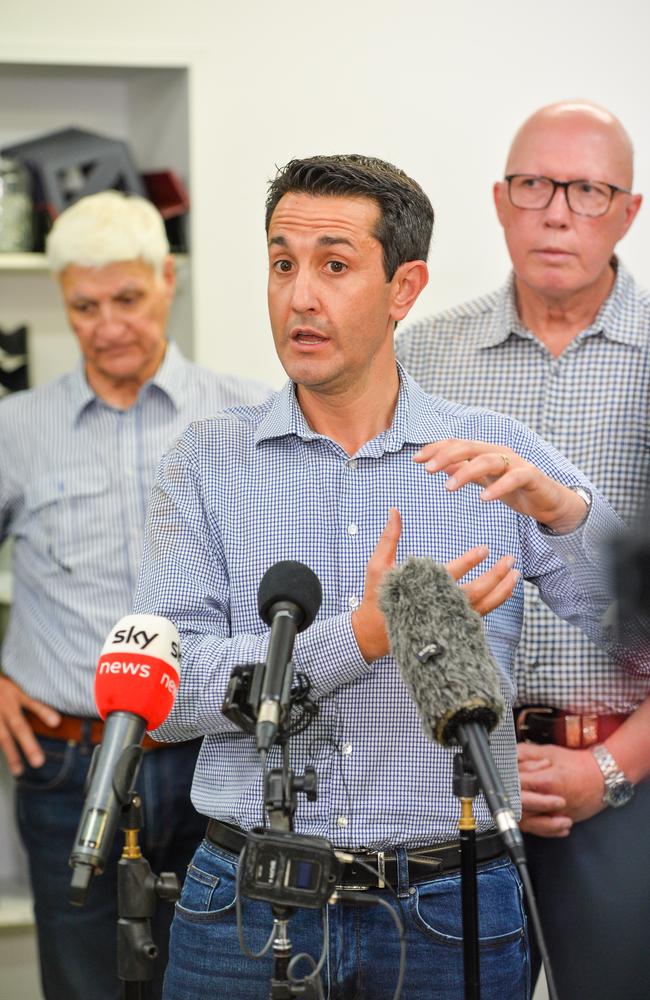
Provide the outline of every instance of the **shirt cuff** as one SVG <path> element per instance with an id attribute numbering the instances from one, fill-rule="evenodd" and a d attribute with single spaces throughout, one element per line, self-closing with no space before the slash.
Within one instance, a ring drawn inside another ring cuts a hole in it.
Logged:
<path id="1" fill-rule="evenodd" d="M 342 686 L 351 683 L 373 671 L 373 664 L 368 664 L 360 652 L 352 626 L 350 612 L 333 616 L 317 622 L 297 638 L 293 656 L 295 669 L 304 672 L 311 682 L 311 688 L 315 695 L 322 697 Z"/>

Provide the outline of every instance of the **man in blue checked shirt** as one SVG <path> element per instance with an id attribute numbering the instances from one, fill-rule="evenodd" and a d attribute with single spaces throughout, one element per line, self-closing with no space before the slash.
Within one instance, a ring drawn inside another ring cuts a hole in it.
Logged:
<path id="1" fill-rule="evenodd" d="M 48 260 L 58 277 L 66 312 L 83 357 L 78 369 L 44 386 L 3 400 L 0 406 L 0 540 L 13 535 L 13 608 L 1 658 L 4 674 L 0 679 L 0 745 L 16 781 L 18 823 L 28 855 L 34 897 L 43 990 L 46 1000 L 118 1000 L 123 991 L 117 976 L 117 892 L 115 864 L 121 849 L 121 836 L 116 837 L 114 854 L 102 877 L 94 880 L 83 910 L 68 903 L 70 876 L 68 861 L 84 801 L 84 784 L 92 751 L 103 735 L 93 695 L 94 669 L 106 636 L 117 620 L 130 610 L 141 554 L 146 505 L 157 461 L 190 421 L 237 402 L 257 403 L 270 391 L 259 385 L 212 373 L 185 360 L 164 333 L 174 290 L 174 269 L 161 217 L 146 200 L 106 191 L 79 201 L 60 216 L 47 240 Z M 162 747 L 147 738 L 140 779 L 145 823 L 141 845 L 154 871 L 175 870 L 181 878 L 204 823 L 190 806 L 189 791 L 198 742 Z M 170 904 L 160 903 L 152 930 L 161 952 L 149 997 L 160 997 L 171 913 Z"/>
<path id="2" fill-rule="evenodd" d="M 411 553 L 448 563 L 475 546 L 488 545 L 491 564 L 510 559 L 521 576 L 534 580 L 549 605 L 602 642 L 600 618 L 609 601 L 598 564 L 598 540 L 620 525 L 616 516 L 579 471 L 524 426 L 510 419 L 427 396 L 394 361 L 393 335 L 427 281 L 427 259 L 433 218 L 430 202 L 416 183 L 389 163 L 355 155 L 292 160 L 271 183 L 267 204 L 270 318 L 277 352 L 290 378 L 283 390 L 259 407 L 237 407 L 215 418 L 194 423 L 161 462 L 152 495 L 136 609 L 168 616 L 180 627 L 183 651 L 180 697 L 156 736 L 173 740 L 204 736 L 191 792 L 195 807 L 212 820 L 190 866 L 172 927 L 164 1000 L 229 995 L 248 1000 L 267 997 L 273 961 L 252 962 L 239 950 L 235 914 L 237 852 L 263 812 L 262 775 L 253 738 L 242 734 L 220 711 L 233 667 L 265 660 L 269 634 L 257 611 L 257 588 L 265 569 L 280 559 L 300 559 L 313 569 L 323 585 L 323 602 L 315 623 L 296 638 L 294 666 L 308 675 L 320 712 L 309 728 L 291 740 L 291 764 L 299 774 L 309 765 L 319 773 L 319 799 L 298 803 L 295 832 L 322 836 L 379 868 L 378 851 L 399 873 L 394 881 L 408 935 L 404 996 L 412 1000 L 461 1000 L 463 985 L 457 834 L 458 804 L 452 789 L 452 753 L 427 741 L 390 651 L 376 590 L 387 568 Z M 520 884 L 493 831 L 491 817 L 482 798 L 477 799 L 482 1000 L 524 1000 L 529 994 L 529 967 Z M 329 905 L 323 918 L 330 951 L 323 975 L 331 998 L 390 999 L 397 979 L 399 947 L 392 923 L 382 908 Z M 519 582 L 512 598 L 485 616 L 488 639 L 503 672 L 503 688 L 512 696 L 512 664 L 521 629 L 524 596 Z M 493 750 L 512 801 L 519 807 L 514 726 L 509 718 L 492 735 Z M 320 913 L 301 910 L 290 921 L 294 951 L 319 956 L 322 936 Z M 272 926 L 269 906 L 244 902 L 244 928 L 248 944 L 259 949 Z M 383 893 L 377 876 L 367 873 L 367 891 Z M 268 764 L 278 766 L 277 746 Z"/>
<path id="3" fill-rule="evenodd" d="M 587 472 L 623 518 L 631 519 L 642 506 L 650 490 L 647 426 L 650 391 L 650 298 L 615 255 L 615 247 L 635 220 L 642 198 L 633 192 L 633 144 L 620 122 L 607 110 L 589 103 L 563 102 L 537 110 L 518 131 L 508 155 L 504 179 L 494 185 L 495 202 L 514 270 L 501 290 L 416 323 L 398 335 L 397 354 L 422 387 L 450 398 L 505 411 L 535 428 Z M 527 850 L 561 996 L 608 1000 L 615 996 L 646 1000 L 650 971 L 647 930 L 650 925 L 650 867 L 647 862 L 647 832 L 650 822 L 650 682 L 647 676 L 627 674 L 571 624 L 552 616 L 534 587 L 526 585 L 524 628 L 515 663 L 521 783 Z"/>

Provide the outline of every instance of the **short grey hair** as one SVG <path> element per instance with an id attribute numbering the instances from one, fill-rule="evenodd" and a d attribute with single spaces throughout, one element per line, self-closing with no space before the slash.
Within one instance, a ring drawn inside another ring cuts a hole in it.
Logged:
<path id="1" fill-rule="evenodd" d="M 81 199 L 62 212 L 55 222 L 46 240 L 46 257 L 50 268 L 56 275 L 70 265 L 99 268 L 113 263 L 140 259 L 149 264 L 158 275 L 162 274 L 165 260 L 170 250 L 162 218 L 153 204 L 138 195 L 128 195 L 115 191 L 104 191 Z"/>

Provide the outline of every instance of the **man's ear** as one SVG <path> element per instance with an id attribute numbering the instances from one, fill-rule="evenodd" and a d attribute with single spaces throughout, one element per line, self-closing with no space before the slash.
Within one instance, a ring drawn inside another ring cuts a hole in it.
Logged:
<path id="1" fill-rule="evenodd" d="M 426 262 L 417 260 L 406 262 L 398 267 L 391 282 L 393 287 L 391 317 L 397 323 L 405 317 L 428 282 L 428 270 Z"/>
<path id="2" fill-rule="evenodd" d="M 165 259 L 162 272 L 162 278 L 167 290 L 170 303 L 174 294 L 176 286 L 176 279 L 175 262 L 174 257 L 170 254 Z"/>
<path id="3" fill-rule="evenodd" d="M 503 181 L 496 181 L 493 186 L 493 197 L 496 210 L 497 216 L 501 225 L 504 226 L 504 220 L 503 216 L 504 210 L 504 201 L 506 201 L 508 197 L 507 192 L 507 182 Z"/>
<path id="4" fill-rule="evenodd" d="M 633 222 L 641 206 L 643 198 L 640 194 L 629 195 L 629 200 L 626 207 L 624 227 L 620 238 L 627 233 Z"/>

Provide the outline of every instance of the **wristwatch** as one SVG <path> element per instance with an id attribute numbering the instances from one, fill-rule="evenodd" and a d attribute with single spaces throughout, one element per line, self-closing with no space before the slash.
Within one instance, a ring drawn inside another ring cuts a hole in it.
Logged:
<path id="1" fill-rule="evenodd" d="M 620 769 L 614 757 L 604 745 L 599 744 L 590 748 L 603 776 L 605 784 L 605 790 L 602 801 L 607 805 L 616 808 L 620 807 L 628 803 L 634 794 L 635 788 Z"/>
<path id="2" fill-rule="evenodd" d="M 592 504 L 592 497 L 590 492 L 585 488 L 579 485 L 570 485 L 568 488 L 578 495 L 582 499 L 586 506 L 585 516 L 582 523 L 584 523 L 590 511 Z"/>

